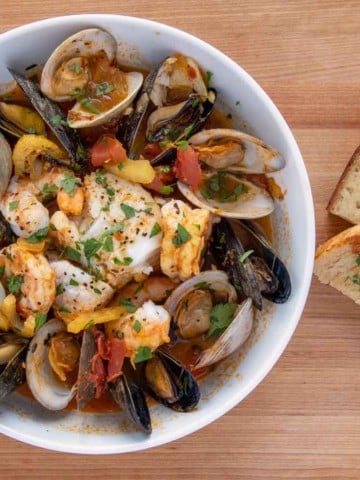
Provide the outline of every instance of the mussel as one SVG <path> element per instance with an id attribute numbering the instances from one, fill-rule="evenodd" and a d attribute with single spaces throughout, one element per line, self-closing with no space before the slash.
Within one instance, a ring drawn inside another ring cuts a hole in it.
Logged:
<path id="1" fill-rule="evenodd" d="M 18 386 L 25 382 L 25 373 L 24 364 L 27 346 L 28 346 L 28 340 L 15 334 L 3 332 L 4 333 L 0 333 L 0 400 L 4 398 L 14 390 Z"/>
<path id="2" fill-rule="evenodd" d="M 153 357 L 142 365 L 141 383 L 144 390 L 155 399 L 167 407 L 176 411 L 185 412 L 193 410 L 200 400 L 200 392 L 198 384 L 188 369 L 168 353 L 163 350 L 159 349 L 153 354 Z"/>
<path id="3" fill-rule="evenodd" d="M 44 324 L 36 333 L 30 344 L 26 359 L 26 377 L 29 388 L 37 401 L 49 410 L 60 410 L 65 408 L 70 402 L 75 395 L 76 389 L 76 377 L 72 374 L 77 372 L 79 353 L 79 347 L 75 338 L 66 332 L 66 326 L 61 320 L 53 319 Z"/>
<path id="4" fill-rule="evenodd" d="M 144 393 L 140 385 L 132 378 L 131 373 L 129 376 L 126 372 L 109 385 L 109 390 L 116 403 L 120 406 L 131 421 L 146 434 L 151 434 L 152 428 L 150 414 Z M 132 366 L 128 366 L 128 372 L 131 367 Z"/>

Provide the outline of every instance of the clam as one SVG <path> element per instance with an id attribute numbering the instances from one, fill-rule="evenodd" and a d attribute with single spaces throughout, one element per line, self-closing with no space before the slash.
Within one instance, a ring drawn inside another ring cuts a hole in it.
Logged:
<path id="1" fill-rule="evenodd" d="M 227 357 L 244 344 L 248 338 L 251 332 L 253 324 L 253 315 L 252 300 L 248 298 L 238 306 L 234 318 L 230 324 L 212 346 L 204 350 L 199 357 L 193 369 L 199 369 L 213 364 Z"/>
<path id="2" fill-rule="evenodd" d="M 26 349 L 28 345 L 28 340 L 11 333 L 0 333 L 0 400 L 4 398 L 14 390 L 18 386 L 25 382 L 25 370 L 23 365 L 24 363 Z M 0 293 L 0 302 L 3 299 L 2 290 Z"/>
<path id="3" fill-rule="evenodd" d="M 176 326 L 178 335 L 184 338 L 192 338 L 207 332 L 210 328 L 210 313 L 213 307 L 213 299 L 218 302 L 235 302 L 237 298 L 237 294 L 235 288 L 231 285 L 225 272 L 218 270 L 204 271 L 179 285 L 168 298 L 164 306 L 171 315 Z"/>
<path id="4" fill-rule="evenodd" d="M 274 202 L 270 194 L 264 189 L 256 185 L 243 177 L 239 177 L 225 171 L 206 170 L 202 172 L 202 183 L 199 189 L 194 191 L 188 186 L 179 180 L 177 184 L 180 191 L 188 201 L 201 208 L 205 208 L 217 215 L 225 217 L 245 219 L 250 219 L 263 217 L 271 214 L 274 209 Z"/>
<path id="5" fill-rule="evenodd" d="M 143 365 L 142 378 L 142 386 L 147 393 L 155 399 L 167 407 L 176 411 L 185 412 L 193 410 L 200 400 L 200 392 L 199 387 L 192 374 L 180 362 L 163 350 L 158 349 L 153 355 L 154 356 Z"/>
<path id="6" fill-rule="evenodd" d="M 199 154 L 199 160 L 208 166 L 218 170 L 222 169 L 230 172 L 251 174 L 252 173 L 268 173 L 277 171 L 285 167 L 285 160 L 279 152 L 259 139 L 242 132 L 236 130 L 219 128 L 215 129 L 204 130 L 190 137 L 189 142 Z"/>
<path id="7" fill-rule="evenodd" d="M 69 101 L 75 98 L 78 100 L 68 113 L 68 122 L 71 128 L 81 128 L 103 124 L 119 115 L 131 104 L 142 85 L 143 75 L 138 72 L 123 72 L 114 65 L 117 55 L 117 43 L 114 37 L 106 31 L 95 28 L 80 31 L 63 41 L 54 51 L 44 66 L 41 78 L 41 91 L 49 98 L 58 102 Z"/>
<path id="8" fill-rule="evenodd" d="M 36 333 L 30 344 L 26 360 L 26 376 L 28 385 L 36 400 L 45 407 L 50 410 L 60 410 L 65 408 L 75 395 L 75 381 L 68 376 L 69 371 L 77 370 L 79 348 L 74 337 L 66 333 L 66 326 L 61 320 L 53 319 L 44 324 Z"/>

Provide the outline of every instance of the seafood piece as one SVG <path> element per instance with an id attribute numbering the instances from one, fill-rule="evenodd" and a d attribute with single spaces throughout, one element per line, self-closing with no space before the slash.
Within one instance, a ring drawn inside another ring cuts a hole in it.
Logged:
<path id="1" fill-rule="evenodd" d="M 285 303 L 288 299 L 291 293 L 291 281 L 289 273 L 287 269 L 275 251 L 274 248 L 266 238 L 260 227 L 252 221 L 233 221 L 233 229 L 236 236 L 243 245 L 246 250 L 253 250 L 253 252 L 248 258 L 254 269 L 255 275 L 259 284 L 263 297 L 275 303 Z"/>
<path id="2" fill-rule="evenodd" d="M 81 217 L 74 217 L 71 221 L 66 215 L 56 212 L 50 220 L 55 229 L 51 234 L 61 246 L 68 247 L 77 250 L 80 254 L 79 262 L 94 273 L 98 273 L 113 287 L 120 288 L 134 278 L 141 278 L 151 272 L 154 264 L 158 262 L 162 235 L 159 226 L 161 219 L 160 209 L 153 199 L 151 195 L 140 186 L 116 177 L 109 173 L 96 172 L 84 178 L 85 206 Z"/>
<path id="3" fill-rule="evenodd" d="M 207 332 L 210 328 L 210 315 L 214 303 L 224 302 L 228 302 L 232 303 L 236 301 L 237 295 L 235 288 L 229 283 L 228 278 L 225 272 L 217 270 L 200 272 L 201 273 L 180 284 L 171 294 L 165 303 L 164 307 L 169 311 L 177 328 L 176 332 L 183 338 L 192 338 Z"/>
<path id="4" fill-rule="evenodd" d="M 18 138 L 25 134 L 37 134 L 46 136 L 46 129 L 44 121 L 36 111 L 27 107 L 19 105 L 0 102 L 0 129 Z"/>
<path id="5" fill-rule="evenodd" d="M 52 361 L 49 358 L 49 352 L 52 346 L 52 340 L 59 334 L 67 335 L 65 324 L 60 320 L 52 319 L 44 324 L 37 332 L 30 344 L 26 360 L 26 378 L 29 387 L 36 400 L 49 410 L 59 410 L 64 409 L 75 395 L 75 383 L 70 377 L 66 376 L 66 381 L 61 380 L 58 375 L 53 369 L 51 365 Z M 73 339 L 66 343 L 67 347 L 66 351 L 62 353 L 61 357 L 68 357 L 66 361 L 71 369 L 71 372 L 77 369 L 78 350 L 75 344 L 75 339 L 71 337 Z"/>
<path id="6" fill-rule="evenodd" d="M 285 161 L 279 152 L 267 145 L 259 139 L 240 131 L 229 129 L 210 129 L 204 130 L 190 137 L 189 142 L 199 154 L 199 160 L 209 166 L 215 169 L 238 173 L 267 173 L 277 171 L 285 167 Z"/>
<path id="7" fill-rule="evenodd" d="M 164 205 L 161 210 L 162 215 L 161 224 L 162 230 L 164 235 L 162 240 L 160 262 L 163 273 L 172 279 L 186 280 L 193 275 L 197 275 L 200 271 L 201 254 L 205 245 L 210 232 L 210 212 L 206 209 L 192 209 L 183 202 L 179 200 L 171 200 Z"/>
<path id="8" fill-rule="evenodd" d="M 254 316 L 252 306 L 252 300 L 249 298 L 238 306 L 234 319 L 212 346 L 203 351 L 195 364 L 194 369 L 199 369 L 213 364 L 225 358 L 243 345 L 251 333 Z"/>
<path id="9" fill-rule="evenodd" d="M 77 391 L 76 398 L 78 410 L 82 410 L 90 400 L 94 398 L 96 393 L 96 387 L 92 375 L 92 360 L 97 352 L 95 333 L 95 328 L 87 328 L 83 333 L 81 348 L 77 381 Z"/>
<path id="10" fill-rule="evenodd" d="M 9 224 L 5 219 L 0 210 L 0 248 L 4 247 L 8 245 L 14 241 L 14 237 L 13 233 Z"/>
<path id="11" fill-rule="evenodd" d="M 259 284 L 249 257 L 242 260 L 245 250 L 229 222 L 223 218 L 220 222 L 214 225 L 212 237 L 210 243 L 211 250 L 219 268 L 224 269 L 228 274 L 230 281 L 238 291 L 244 293 L 245 296 L 252 298 L 253 302 L 257 309 L 262 310 L 262 298 Z"/>
<path id="12" fill-rule="evenodd" d="M 112 64 L 116 61 L 117 43 L 114 37 L 107 32 L 99 29 L 95 28 L 80 31 L 68 38 L 57 47 L 45 64 L 41 78 L 41 91 L 51 99 L 59 102 L 77 99 L 76 104 L 68 111 L 68 123 L 71 128 L 81 128 L 99 125 L 104 123 L 119 115 L 131 104 L 142 85 L 143 75 L 138 72 L 123 72 Z"/>
<path id="13" fill-rule="evenodd" d="M 13 164 L 12 163 L 12 152 L 10 146 L 4 136 L 0 132 L 0 199 L 8 187 L 8 186 L 12 173 Z"/>
<path id="14" fill-rule="evenodd" d="M 106 305 L 113 295 L 114 291 L 108 284 L 100 280 L 96 280 L 93 276 L 66 260 L 51 261 L 50 265 L 56 276 L 56 286 L 57 294 L 53 306 L 56 310 L 65 309 L 70 313 L 79 312 L 90 312 Z"/>
<path id="15" fill-rule="evenodd" d="M 190 187 L 179 181 L 177 184 L 180 191 L 188 201 L 200 208 L 206 209 L 217 215 L 225 217 L 245 219 L 259 218 L 271 214 L 274 209 L 274 202 L 270 194 L 264 189 L 256 185 L 245 178 L 241 178 L 223 171 L 218 172 L 209 170 L 202 172 L 202 184 L 199 190 L 193 191 Z"/>
<path id="16" fill-rule="evenodd" d="M 119 332 L 124 338 L 126 346 L 126 356 L 136 361 L 136 354 L 144 348 L 154 351 L 161 345 L 170 341 L 169 335 L 170 323 L 171 318 L 167 310 L 161 306 L 155 304 L 150 300 L 146 301 L 140 308 L 136 308 L 128 298 L 123 298 L 118 302 L 134 312 L 127 315 L 121 316 L 119 320 L 106 323 L 105 328 L 108 337 L 113 337 Z"/>
<path id="17" fill-rule="evenodd" d="M 204 101 L 207 97 L 207 89 L 198 66 L 192 58 L 181 55 L 175 55 L 165 59 L 158 71 L 150 95 L 150 99 L 155 106 L 160 107 L 178 103 L 187 99 L 191 93 L 196 92 Z"/>
<path id="18" fill-rule="evenodd" d="M 84 153 L 86 150 L 82 144 L 77 131 L 69 127 L 64 113 L 58 105 L 42 94 L 41 90 L 35 82 L 12 69 L 7 68 L 31 102 L 34 107 L 65 149 L 70 159 L 67 165 L 83 173 L 89 171 L 90 165 Z M 60 161 L 64 164 L 64 159 Z"/>
<path id="19" fill-rule="evenodd" d="M 25 382 L 25 371 L 23 364 L 28 343 L 29 342 L 25 339 L 14 334 L 2 333 L 0 335 L 0 401 L 14 390 L 18 386 Z"/>
<path id="20" fill-rule="evenodd" d="M 0 263 L 4 268 L 3 279 L 5 279 L 8 288 L 11 293 L 18 295 L 17 308 L 20 315 L 26 318 L 38 313 L 47 313 L 53 304 L 55 297 L 55 274 L 44 255 L 40 253 L 32 253 L 21 247 L 17 244 L 11 244 L 0 251 Z"/>
<path id="21" fill-rule="evenodd" d="M 33 236 L 42 231 L 45 238 L 49 223 L 49 210 L 41 203 L 50 201 L 57 197 L 58 206 L 67 212 L 81 214 L 83 203 L 83 194 L 80 187 L 81 181 L 78 177 L 74 177 L 72 172 L 56 166 L 49 171 L 40 175 L 36 180 L 20 179 L 14 175 L 7 190 L 0 201 L 0 210 L 10 225 L 14 233 L 20 237 L 28 238 Z"/>
<path id="22" fill-rule="evenodd" d="M 193 410 L 200 400 L 200 392 L 199 387 L 192 374 L 177 360 L 164 351 L 159 349 L 150 360 L 148 360 L 144 366 L 142 374 L 142 387 L 148 394 L 167 407 L 180 412 L 187 412 Z"/>
<path id="23" fill-rule="evenodd" d="M 131 378 L 124 374 L 123 374 L 114 382 L 109 385 L 109 389 L 116 403 L 121 406 L 124 411 L 131 421 L 146 434 L 151 434 L 152 430 L 150 414 L 146 401 L 144 393 L 138 384 Z"/>

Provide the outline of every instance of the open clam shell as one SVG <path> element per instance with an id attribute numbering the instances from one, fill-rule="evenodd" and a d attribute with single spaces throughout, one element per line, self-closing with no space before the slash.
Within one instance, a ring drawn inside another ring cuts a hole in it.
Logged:
<path id="1" fill-rule="evenodd" d="M 249 336 L 251 332 L 253 324 L 253 319 L 254 315 L 252 305 L 252 300 L 249 298 L 242 302 L 238 307 L 234 318 L 222 335 L 217 339 L 213 345 L 202 352 L 194 368 L 195 369 L 199 369 L 203 367 L 211 365 L 225 358 L 243 345 Z"/>
<path id="2" fill-rule="evenodd" d="M 199 154 L 199 160 L 212 168 L 219 169 L 224 169 L 231 172 L 246 173 L 268 173 L 277 171 L 285 167 L 285 161 L 282 155 L 276 150 L 259 139 L 243 132 L 232 129 L 220 129 L 214 129 L 204 130 L 190 137 L 189 142 Z"/>
<path id="3" fill-rule="evenodd" d="M 41 91 L 50 99 L 59 102 L 72 100 L 76 97 L 81 97 L 68 112 L 68 123 L 71 128 L 82 128 L 100 125 L 121 114 L 133 101 L 143 82 L 143 75 L 138 72 L 124 73 L 127 85 L 127 95 L 104 111 L 99 111 L 94 103 L 90 109 L 87 105 L 91 103 L 86 94 L 88 85 L 93 82 L 90 72 L 89 58 L 98 55 L 105 55 L 110 64 L 117 58 L 117 41 L 109 32 L 96 28 L 81 31 L 68 38 L 56 48 L 46 63 L 41 78 Z M 110 94 L 112 90 L 116 90 L 117 86 L 106 84 L 98 95 Z"/>
<path id="4" fill-rule="evenodd" d="M 66 331 L 66 326 L 61 320 L 53 319 L 44 324 L 37 332 L 30 344 L 26 360 L 26 376 L 28 385 L 36 400 L 49 410 L 60 410 L 65 408 L 70 402 L 75 394 L 75 389 L 74 385 L 69 386 L 66 382 L 61 382 L 50 366 L 48 355 L 49 347 L 49 339 L 59 332 Z"/>
<path id="5" fill-rule="evenodd" d="M 221 196 L 217 194 L 212 198 L 202 189 L 193 191 L 186 185 L 179 181 L 177 183 L 179 190 L 190 202 L 198 207 L 207 209 L 217 215 L 224 217 L 244 219 L 251 219 L 264 217 L 272 213 L 274 209 L 274 202 L 270 194 L 264 189 L 247 180 L 225 172 L 208 171 L 202 173 L 202 179 L 210 186 L 215 179 L 219 183 L 217 179 L 222 172 L 226 176 L 227 180 L 231 182 L 231 187 L 227 188 L 226 195 Z"/>

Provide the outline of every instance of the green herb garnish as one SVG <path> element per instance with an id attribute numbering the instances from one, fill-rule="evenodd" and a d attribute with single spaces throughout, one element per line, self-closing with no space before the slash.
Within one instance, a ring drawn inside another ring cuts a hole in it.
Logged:
<path id="1" fill-rule="evenodd" d="M 69 284 L 69 285 L 74 286 L 79 286 L 79 282 L 74 279 L 70 279 Z"/>
<path id="2" fill-rule="evenodd" d="M 189 241 L 191 238 L 191 234 L 179 223 L 178 222 L 176 233 L 177 234 L 173 237 L 172 242 L 175 246 L 177 248 Z"/>
<path id="3" fill-rule="evenodd" d="M 52 117 L 50 121 L 53 126 L 68 126 L 68 123 L 66 119 L 64 118 L 59 114 L 57 114 Z"/>
<path id="4" fill-rule="evenodd" d="M 139 333 L 142 327 L 142 325 L 140 321 L 139 320 L 135 320 L 134 325 L 133 323 L 133 328 L 136 333 Z"/>
<path id="5" fill-rule="evenodd" d="M 237 308 L 237 304 L 233 303 L 220 303 L 211 310 L 210 317 L 211 326 L 208 332 L 208 336 L 222 333 L 226 329 L 233 319 L 235 312 Z"/>
<path id="6" fill-rule="evenodd" d="M 247 250 L 249 251 L 245 251 L 240 257 L 239 255 L 239 261 L 240 263 L 244 263 L 249 256 L 254 253 L 254 250 Z"/>
<path id="7" fill-rule="evenodd" d="M 42 241 L 46 238 L 48 230 L 48 227 L 45 227 L 35 232 L 27 238 L 27 241 L 32 244 L 37 243 Z"/>
<path id="8" fill-rule="evenodd" d="M 16 276 L 17 275 L 12 275 L 8 277 L 7 281 L 8 289 L 10 293 L 17 294 L 20 292 L 21 286 L 24 282 L 24 277 L 20 275 Z"/>
<path id="9" fill-rule="evenodd" d="M 77 63 L 73 63 L 69 65 L 69 69 L 74 71 L 75 73 L 80 74 L 83 72 L 83 68 L 79 65 Z"/>
<path id="10" fill-rule="evenodd" d="M 134 313 L 137 309 L 137 308 L 132 302 L 130 298 L 126 298 L 124 297 L 119 299 L 119 305 L 125 307 L 126 310 L 130 313 Z"/>
<path id="11" fill-rule="evenodd" d="M 115 90 L 115 86 L 106 82 L 104 82 L 97 86 L 96 91 L 96 96 L 100 96 L 108 94 Z"/>
<path id="12" fill-rule="evenodd" d="M 161 227 L 157 221 L 153 226 L 151 230 L 149 238 L 151 238 L 157 235 L 162 231 Z"/>
<path id="13" fill-rule="evenodd" d="M 150 348 L 148 347 L 139 347 L 136 354 L 134 358 L 134 363 L 139 363 L 148 360 L 152 358 L 152 353 Z"/>
<path id="14" fill-rule="evenodd" d="M 64 173 L 64 177 L 62 181 L 61 182 L 62 187 L 65 191 L 67 193 L 72 196 L 74 196 L 76 192 L 76 191 L 75 187 L 80 185 L 79 184 L 78 180 L 73 177 L 72 173 L 68 171 Z"/>
<path id="15" fill-rule="evenodd" d="M 174 190 L 172 186 L 168 185 L 165 185 L 160 188 L 159 192 L 164 195 L 168 195 L 172 193 L 173 193 Z"/>
<path id="16" fill-rule="evenodd" d="M 127 219 L 134 217 L 136 213 L 136 210 L 132 207 L 126 204 L 122 203 L 120 206 Z"/>
<path id="17" fill-rule="evenodd" d="M 18 206 L 19 205 L 19 201 L 13 201 L 9 203 L 10 211 L 11 211 L 15 210 Z"/>
<path id="18" fill-rule="evenodd" d="M 80 252 L 71 247 L 66 247 L 65 250 L 66 257 L 70 260 L 77 262 L 80 262 L 81 256 Z"/>

